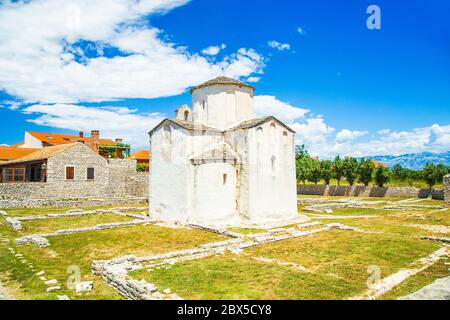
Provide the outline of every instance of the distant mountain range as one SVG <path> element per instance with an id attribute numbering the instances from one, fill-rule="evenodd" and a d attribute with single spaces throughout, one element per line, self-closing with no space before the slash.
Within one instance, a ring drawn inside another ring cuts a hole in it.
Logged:
<path id="1" fill-rule="evenodd" d="M 422 170 L 426 163 L 430 162 L 435 164 L 439 164 L 441 163 L 447 166 L 450 166 L 450 151 L 438 154 L 427 152 L 410 154 L 406 154 L 397 156 L 373 156 L 368 158 L 374 160 L 379 161 L 391 167 L 391 169 L 394 165 L 399 164 L 403 167 L 416 170 Z"/>

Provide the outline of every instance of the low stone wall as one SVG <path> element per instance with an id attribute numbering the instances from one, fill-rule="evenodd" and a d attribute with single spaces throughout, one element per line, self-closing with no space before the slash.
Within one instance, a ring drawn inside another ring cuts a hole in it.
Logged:
<path id="1" fill-rule="evenodd" d="M 101 206 L 118 205 L 141 204 L 148 204 L 148 198 L 144 197 L 100 198 L 86 198 L 79 198 L 57 199 L 38 199 L 34 198 L 26 199 L 11 199 L 3 200 L 0 198 L 0 209 L 19 208 L 51 207 L 62 208 L 71 208 L 90 207 Z"/>
<path id="2" fill-rule="evenodd" d="M 450 205 L 450 175 L 446 175 L 444 178 L 444 198 L 446 203 Z"/>
<path id="3" fill-rule="evenodd" d="M 315 195 L 332 196 L 379 197 L 386 197 L 399 198 L 403 197 L 410 198 L 428 198 L 430 195 L 433 199 L 440 200 L 444 200 L 444 190 L 437 190 L 421 189 L 413 187 L 376 187 L 354 186 L 317 185 L 303 185 L 301 184 L 297 186 L 297 193 L 303 195 Z"/>

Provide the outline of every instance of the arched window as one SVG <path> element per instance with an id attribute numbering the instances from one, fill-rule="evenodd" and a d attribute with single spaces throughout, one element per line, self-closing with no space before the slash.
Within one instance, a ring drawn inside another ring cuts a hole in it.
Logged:
<path id="1" fill-rule="evenodd" d="M 287 131 L 283 131 L 283 144 L 286 145 L 287 145 L 288 141 L 288 135 Z"/>
<path id="2" fill-rule="evenodd" d="M 184 120 L 187 121 L 189 120 L 189 111 L 187 110 L 185 111 L 184 112 Z"/>
<path id="3" fill-rule="evenodd" d="M 276 139 L 276 127 L 275 123 L 272 122 L 270 125 L 270 136 L 271 136 L 270 138 L 272 143 L 275 143 Z"/>
<path id="4" fill-rule="evenodd" d="M 225 172 L 223 175 L 223 185 L 225 186 L 227 182 L 227 175 Z"/>
<path id="5" fill-rule="evenodd" d="M 257 138 L 257 142 L 260 143 L 262 142 L 263 138 L 263 131 L 262 127 L 258 127 L 256 131 Z"/>

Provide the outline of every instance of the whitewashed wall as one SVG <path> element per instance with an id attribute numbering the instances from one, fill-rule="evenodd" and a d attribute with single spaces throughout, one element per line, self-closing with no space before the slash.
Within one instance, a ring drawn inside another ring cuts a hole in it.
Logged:
<path id="1" fill-rule="evenodd" d="M 240 88 L 237 86 L 224 85 L 222 86 L 215 86 L 207 87 L 195 90 L 192 97 L 193 113 L 193 118 L 195 122 L 200 122 L 222 130 L 229 128 L 237 124 L 255 117 L 253 101 L 252 89 L 245 87 Z M 205 109 L 202 107 L 205 102 Z"/>

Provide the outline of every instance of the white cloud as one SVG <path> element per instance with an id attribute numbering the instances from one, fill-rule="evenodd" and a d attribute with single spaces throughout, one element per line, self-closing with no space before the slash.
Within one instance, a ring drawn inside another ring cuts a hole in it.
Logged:
<path id="1" fill-rule="evenodd" d="M 366 135 L 368 134 L 368 131 L 353 131 L 346 129 L 344 129 L 337 133 L 336 137 L 336 141 L 341 142 L 345 142 L 353 140 Z"/>
<path id="2" fill-rule="evenodd" d="M 247 77 L 246 82 L 251 83 L 256 83 L 260 81 L 261 79 L 261 77 L 255 77 L 253 76 L 248 78 Z"/>
<path id="3" fill-rule="evenodd" d="M 76 131 L 80 131 L 100 130 L 103 137 L 116 138 L 123 138 L 126 143 L 130 143 L 133 148 L 144 148 L 148 146 L 149 142 L 149 138 L 147 132 L 165 118 L 164 115 L 156 113 L 140 113 L 125 107 L 89 107 L 67 104 L 57 104 L 51 105 L 37 104 L 22 109 L 22 113 L 35 116 L 35 118 L 27 120 L 38 125 L 64 129 L 70 129 Z"/>
<path id="4" fill-rule="evenodd" d="M 220 75 L 228 75 L 236 78 L 249 77 L 262 72 L 264 65 L 264 58 L 253 50 L 244 48 L 218 62 L 211 61 L 197 53 L 167 41 L 164 32 L 148 24 L 147 17 L 160 12 L 166 12 L 176 7 L 186 4 L 190 0 L 119 0 L 115 1 L 97 0 L 81 0 L 69 4 L 65 1 L 51 0 L 40 1 L 24 2 L 4 1 L 0 6 L 0 38 L 2 42 L 0 49 L 0 89 L 5 90 L 11 95 L 29 102 L 52 103 L 73 103 L 83 101 L 105 101 L 127 98 L 152 98 L 176 95 L 184 92 L 187 88 Z"/>
<path id="5" fill-rule="evenodd" d="M 314 147 L 316 144 L 321 145 L 327 142 L 327 140 L 331 134 L 335 131 L 335 128 L 329 126 L 325 123 L 323 118 L 318 116 L 318 117 L 309 118 L 303 123 L 295 123 L 291 125 L 292 129 L 296 131 L 296 140 L 298 144 L 304 144 L 309 147 Z"/>
<path id="6" fill-rule="evenodd" d="M 306 33 L 305 32 L 303 28 L 299 26 L 297 29 L 297 32 L 302 35 Z"/>
<path id="7" fill-rule="evenodd" d="M 282 121 L 290 123 L 297 119 L 302 118 L 309 112 L 309 110 L 295 107 L 290 104 L 280 101 L 276 97 L 267 95 L 254 96 L 254 104 L 256 112 L 258 116 L 264 116 L 273 115 Z"/>
<path id="8" fill-rule="evenodd" d="M 226 48 L 226 46 L 227 45 L 223 44 L 219 46 L 211 46 L 203 50 L 202 51 L 203 54 L 213 56 L 217 55 L 220 51 Z"/>
<path id="9" fill-rule="evenodd" d="M 291 47 L 290 44 L 286 43 L 281 43 L 277 41 L 273 40 L 268 42 L 268 46 L 275 49 L 280 50 L 278 51 L 290 50 Z"/>

